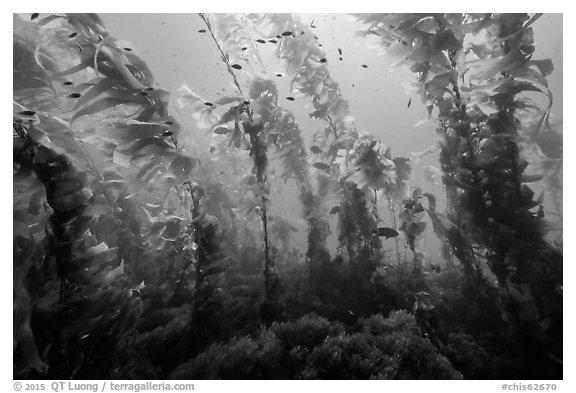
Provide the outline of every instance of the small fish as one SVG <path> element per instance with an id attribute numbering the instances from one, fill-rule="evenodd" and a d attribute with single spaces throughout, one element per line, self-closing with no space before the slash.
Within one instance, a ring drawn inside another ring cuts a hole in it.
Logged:
<path id="1" fill-rule="evenodd" d="M 243 101 L 243 104 L 247 106 L 250 105 L 250 101 Z"/>
<path id="2" fill-rule="evenodd" d="M 314 21 L 313 19 L 310 25 L 311 28 L 316 28 L 315 24 L 314 26 Z"/>
<path id="3" fill-rule="evenodd" d="M 263 44 L 267 43 L 266 42 L 265 40 L 261 39 L 257 39 L 256 42 Z"/>
<path id="4" fill-rule="evenodd" d="M 355 87 L 355 84 L 353 82 L 352 87 Z"/>
<path id="5" fill-rule="evenodd" d="M 200 33 L 206 33 L 206 29 L 201 29 L 197 31 Z"/>
<path id="6" fill-rule="evenodd" d="M 280 34 L 276 36 L 277 39 L 281 39 L 282 37 Z"/>
<path id="7" fill-rule="evenodd" d="M 319 39 L 318 36 L 314 36 L 314 39 L 318 40 Z"/>
<path id="8" fill-rule="evenodd" d="M 126 47 L 122 49 L 126 50 L 124 51 L 129 51 L 129 52 L 133 50 L 134 49 Z"/>
<path id="9" fill-rule="evenodd" d="M 230 129 L 224 126 L 217 126 L 211 131 L 214 133 L 220 135 L 222 135 L 230 133 Z"/>
<path id="10" fill-rule="evenodd" d="M 339 57 L 339 60 L 342 61 L 344 59 L 341 57 Z"/>
<path id="11" fill-rule="evenodd" d="M 365 64 L 362 64 L 361 67 L 363 68 L 367 68 L 369 67 Z"/>
<path id="12" fill-rule="evenodd" d="M 238 70 L 242 69 L 242 66 L 238 64 L 233 64 L 231 67 Z"/>
<path id="13" fill-rule="evenodd" d="M 172 136 L 174 134 L 170 131 L 165 131 L 163 135 L 163 136 L 168 137 L 168 136 Z"/>
<path id="14" fill-rule="evenodd" d="M 384 237 L 387 239 L 389 238 L 398 236 L 398 232 L 392 228 L 386 227 L 379 227 L 378 229 L 373 231 L 373 235 L 374 234 L 378 236 Z"/>
<path id="15" fill-rule="evenodd" d="M 242 47 L 241 50 L 244 51 L 248 49 L 248 47 Z"/>
<path id="16" fill-rule="evenodd" d="M 73 33 L 72 33 L 67 37 L 70 39 L 71 39 L 77 36 L 77 33 L 75 32 Z"/>
<path id="17" fill-rule="evenodd" d="M 334 215 L 340 212 L 340 205 L 338 205 L 334 207 L 329 211 L 330 215 Z"/>
<path id="18" fill-rule="evenodd" d="M 317 162 L 313 164 L 313 167 L 324 171 L 328 171 L 330 168 L 330 166 L 322 162 Z"/>
<path id="19" fill-rule="evenodd" d="M 169 125 L 174 125 L 174 122 L 172 121 L 165 121 L 164 124 Z"/>
<path id="20" fill-rule="evenodd" d="M 61 83 L 66 86 L 74 85 L 72 84 L 74 83 L 70 81 L 66 81 L 66 82 Z"/>
<path id="21" fill-rule="evenodd" d="M 31 16 L 30 20 L 32 20 L 36 19 L 39 15 L 39 13 L 33 13 Z"/>
<path id="22" fill-rule="evenodd" d="M 319 60 L 321 63 L 326 63 L 327 61 L 327 59 L 325 58 L 323 58 Z"/>
<path id="23" fill-rule="evenodd" d="M 286 31 L 281 34 L 281 35 L 285 37 L 289 36 L 293 36 L 293 33 L 290 31 Z"/>
<path id="24" fill-rule="evenodd" d="M 70 94 L 66 97 L 73 98 L 77 98 L 81 97 L 81 94 L 79 93 L 72 93 Z"/>
<path id="25" fill-rule="evenodd" d="M 280 73 L 277 73 L 276 75 L 277 77 L 281 77 L 284 75 Z"/>
<path id="26" fill-rule="evenodd" d="M 300 36 L 304 35 L 305 32 L 303 30 L 300 34 Z"/>
<path id="27" fill-rule="evenodd" d="M 411 98 L 410 98 L 407 105 L 408 109 L 411 105 Z"/>
<path id="28" fill-rule="evenodd" d="M 324 46 L 322 44 L 318 44 L 319 48 L 320 47 Z"/>
<path id="29" fill-rule="evenodd" d="M 36 112 L 35 111 L 25 110 L 18 113 L 18 114 L 26 116 L 32 116 L 36 115 Z"/>
<path id="30" fill-rule="evenodd" d="M 210 102 L 204 102 L 204 105 L 207 106 L 211 107 L 214 105 Z"/>
<path id="31" fill-rule="evenodd" d="M 290 101 L 294 101 L 295 99 L 296 98 L 290 96 L 285 98 Z"/>
<path id="32" fill-rule="evenodd" d="M 535 174 L 532 175 L 524 174 L 520 177 L 521 182 L 524 183 L 533 183 L 543 179 L 543 175 Z"/>
<path id="33" fill-rule="evenodd" d="M 270 40 L 267 41 L 274 44 L 278 43 L 278 41 L 274 39 L 270 39 Z"/>
<path id="34" fill-rule="evenodd" d="M 342 51 L 339 47 L 338 50 L 339 55 L 342 55 Z"/>
<path id="35" fill-rule="evenodd" d="M 314 154 L 318 154 L 322 152 L 321 151 L 320 147 L 316 146 L 317 145 L 312 145 L 310 149 Z"/>

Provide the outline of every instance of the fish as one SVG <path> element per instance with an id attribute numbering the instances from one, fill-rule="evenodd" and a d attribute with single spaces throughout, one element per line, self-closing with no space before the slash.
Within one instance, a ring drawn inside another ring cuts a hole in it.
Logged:
<path id="1" fill-rule="evenodd" d="M 342 55 L 342 51 L 339 47 L 338 50 L 339 55 Z"/>
<path id="2" fill-rule="evenodd" d="M 290 96 L 285 98 L 290 101 L 294 101 L 295 99 L 296 98 Z"/>
<path id="3" fill-rule="evenodd" d="M 164 124 L 169 125 L 174 125 L 174 122 L 170 121 L 165 121 Z"/>
<path id="4" fill-rule="evenodd" d="M 543 179 L 544 177 L 543 175 L 537 174 L 530 175 L 526 174 L 523 174 L 520 178 L 521 182 L 524 183 L 533 183 Z"/>
<path id="5" fill-rule="evenodd" d="M 289 36 L 293 36 L 293 33 L 290 31 L 286 31 L 281 34 L 281 35 L 285 37 Z"/>
<path id="6" fill-rule="evenodd" d="M 204 105 L 207 106 L 211 107 L 214 105 L 210 102 L 204 102 Z"/>
<path id="7" fill-rule="evenodd" d="M 72 93 L 70 94 L 66 97 L 73 98 L 77 98 L 81 97 L 81 94 L 79 93 Z"/>
<path id="8" fill-rule="evenodd" d="M 173 134 L 172 132 L 167 130 L 167 131 L 164 132 L 163 136 L 168 137 L 168 136 L 172 136 Z"/>
<path id="9" fill-rule="evenodd" d="M 238 64 L 233 64 L 231 67 L 238 70 L 242 69 L 242 66 Z"/>
<path id="10" fill-rule="evenodd" d="M 40 120 L 37 113 L 33 111 L 28 110 L 15 114 L 15 115 L 12 120 L 16 123 L 23 124 L 23 123 L 36 124 L 40 123 Z"/>
<path id="11" fill-rule="evenodd" d="M 31 16 L 30 20 L 32 20 L 36 19 L 39 15 L 39 13 L 33 13 Z"/>
<path id="12" fill-rule="evenodd" d="M 408 109 L 411 105 L 411 98 L 410 98 L 407 105 Z"/>
<path id="13" fill-rule="evenodd" d="M 321 63 L 326 63 L 327 61 L 327 59 L 325 58 L 323 58 L 319 60 Z"/>
<path id="14" fill-rule="evenodd" d="M 318 154 L 322 152 L 321 151 L 320 147 L 316 146 L 317 145 L 312 145 L 310 149 L 314 154 Z"/>
<path id="15" fill-rule="evenodd" d="M 265 40 L 261 39 L 257 39 L 256 42 L 263 44 L 267 43 L 266 42 Z"/>
<path id="16" fill-rule="evenodd" d="M 314 167 L 318 169 L 326 171 L 330 169 L 330 167 L 329 165 L 322 162 L 317 162 L 313 164 L 313 168 Z"/>
<path id="17" fill-rule="evenodd" d="M 342 61 L 344 59 L 341 57 L 339 57 L 339 60 Z"/>
<path id="18" fill-rule="evenodd" d="M 134 49 L 126 47 L 122 49 L 126 50 L 124 51 L 131 51 Z"/>
<path id="19" fill-rule="evenodd" d="M 68 37 L 69 39 L 73 38 L 77 36 L 77 34 L 78 33 L 75 32 L 71 33 Z"/>
<path id="20" fill-rule="evenodd" d="M 353 82 L 352 87 L 355 87 L 355 84 Z"/>
<path id="21" fill-rule="evenodd" d="M 362 64 L 361 67 L 363 68 L 367 68 L 369 67 L 365 64 Z"/>
<path id="22" fill-rule="evenodd" d="M 319 48 L 320 47 L 324 46 L 322 44 L 318 44 Z"/>
<path id="23" fill-rule="evenodd" d="M 378 236 L 384 237 L 387 239 L 393 237 L 397 237 L 398 233 L 395 229 L 387 227 L 379 227 L 378 229 L 373 231 L 373 235 L 374 234 Z"/>
<path id="24" fill-rule="evenodd" d="M 242 47 L 241 50 L 244 51 L 248 49 L 248 47 Z"/>
<path id="25" fill-rule="evenodd" d="M 204 33 L 207 31 L 205 29 L 201 29 L 197 31 L 200 33 Z"/>
<path id="26" fill-rule="evenodd" d="M 311 28 L 316 28 L 315 24 L 314 26 L 314 21 L 313 19 L 310 25 Z"/>
<path id="27" fill-rule="evenodd" d="M 334 215 L 340 212 L 340 205 L 338 205 L 334 207 L 329 211 L 330 215 Z"/>
<path id="28" fill-rule="evenodd" d="M 73 82 L 69 81 L 64 82 L 62 84 L 66 86 L 73 85 Z"/>
<path id="29" fill-rule="evenodd" d="M 211 131 L 214 133 L 220 135 L 229 134 L 231 130 L 227 127 L 223 126 L 217 126 Z"/>
<path id="30" fill-rule="evenodd" d="M 305 32 L 303 30 L 300 34 L 300 36 L 304 35 Z"/>
<path id="31" fill-rule="evenodd" d="M 319 37 L 315 35 L 314 38 L 314 39 L 318 40 L 319 38 Z"/>
<path id="32" fill-rule="evenodd" d="M 284 75 L 280 73 L 277 73 L 276 75 L 277 77 L 281 77 Z"/>
<path id="33" fill-rule="evenodd" d="M 277 42 L 278 44 L 278 41 L 274 39 L 270 39 L 269 41 L 268 39 L 268 42 L 276 44 Z"/>

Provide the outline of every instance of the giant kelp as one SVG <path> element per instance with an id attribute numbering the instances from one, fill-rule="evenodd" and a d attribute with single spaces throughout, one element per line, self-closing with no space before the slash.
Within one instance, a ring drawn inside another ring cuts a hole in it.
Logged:
<path id="1" fill-rule="evenodd" d="M 379 35 L 388 54 L 397 57 L 399 62 L 408 66 L 418 77 L 419 92 L 431 115 L 437 116 L 439 126 L 437 131 L 441 141 L 441 162 L 450 209 L 449 216 L 462 234 L 449 237 L 458 258 L 465 265 L 468 277 L 479 277 L 478 258 L 471 249 L 471 242 L 480 245 L 488 264 L 507 294 L 508 309 L 522 330 L 532 337 L 539 336 L 543 352 L 552 351 L 557 356 L 561 355 L 562 255 L 544 240 L 543 235 L 552 228 L 543 215 L 533 211 L 534 207 L 542 211 L 541 202 L 534 200 L 534 193 L 527 184 L 534 179 L 524 172 L 529 164 L 521 153 L 527 147 L 538 143 L 538 135 L 550 133 L 549 116 L 552 97 L 545 78 L 553 69 L 550 60 L 533 60 L 534 44 L 532 24 L 538 17 L 525 14 L 487 14 L 413 15 L 391 14 L 358 17 L 370 24 L 366 33 Z M 533 100 L 523 95 L 524 92 L 538 92 L 549 98 L 550 104 L 542 114 Z M 541 115 L 531 128 L 521 127 L 523 113 Z M 536 313 L 526 311 L 525 307 L 538 309 Z M 474 42 L 481 35 L 482 42 Z"/>
<path id="2" fill-rule="evenodd" d="M 553 100 L 545 79 L 554 69 L 548 60 L 533 60 L 534 43 L 531 26 L 539 17 L 525 14 L 412 14 L 358 15 L 368 26 L 365 34 L 378 36 L 388 54 L 417 74 L 415 85 L 438 129 L 442 180 L 448 201 L 446 213 L 437 208 L 438 189 L 428 193 L 413 184 L 410 174 L 417 161 L 391 155 L 390 143 L 356 128 L 347 103 L 309 26 L 292 14 L 199 14 L 203 33 L 215 45 L 235 92 L 212 101 L 184 84 L 175 100 L 155 84 L 152 72 L 133 49 L 110 35 L 96 14 L 61 14 L 39 17 L 28 23 L 15 17 L 14 44 L 14 373 L 19 378 L 421 378 L 556 378 L 561 375 L 562 245 L 554 235 L 562 226 L 544 211 L 545 198 L 555 203 L 561 220 L 561 137 L 550 120 L 550 105 L 542 109 L 524 93 L 536 93 Z M 280 105 L 278 88 L 259 52 L 259 44 L 272 43 L 290 81 L 291 100 L 311 103 L 309 116 L 323 121 L 308 147 L 295 115 Z M 281 182 L 298 190 L 308 241 L 307 250 L 289 248 L 296 227 L 273 209 Z M 433 230 L 444 246 L 444 261 L 432 263 L 422 246 L 423 233 Z M 179 110 L 178 120 L 194 119 L 209 141 L 206 151 L 193 146 L 194 133 L 170 114 L 171 104 Z M 435 307 L 407 312 L 413 295 L 435 299 Z M 338 247 L 333 257 L 327 246 L 331 219 L 337 215 Z M 396 244 L 396 255 L 382 247 L 392 237 Z M 378 208 L 385 202 L 392 216 L 388 219 Z M 335 197 L 338 204 L 329 209 L 325 202 Z M 530 188 L 545 184 L 538 197 Z"/>

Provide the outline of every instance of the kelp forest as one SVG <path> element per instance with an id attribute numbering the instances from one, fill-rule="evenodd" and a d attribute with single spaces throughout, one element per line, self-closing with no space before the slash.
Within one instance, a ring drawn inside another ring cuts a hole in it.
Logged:
<path id="1" fill-rule="evenodd" d="M 535 55 L 540 14 L 349 14 L 345 20 L 359 28 L 348 40 L 381 56 L 408 75 L 409 100 L 380 90 L 381 106 L 399 99 L 406 110 L 422 108 L 434 144 L 422 153 L 396 154 L 395 137 L 386 137 L 387 118 L 379 119 L 380 131 L 361 128 L 334 67 L 354 60 L 342 49 L 318 39 L 319 20 L 306 19 L 304 14 L 187 14 L 195 35 L 208 46 L 212 71 L 229 87 L 222 94 L 181 81 L 179 89 L 163 87 L 153 76 L 159 73 L 125 37 L 112 37 L 104 14 L 13 14 L 13 379 L 186 379 L 563 379 L 562 120 L 554 117 L 549 79 L 558 64 Z M 353 72 L 373 71 L 379 65 L 357 63 Z"/>

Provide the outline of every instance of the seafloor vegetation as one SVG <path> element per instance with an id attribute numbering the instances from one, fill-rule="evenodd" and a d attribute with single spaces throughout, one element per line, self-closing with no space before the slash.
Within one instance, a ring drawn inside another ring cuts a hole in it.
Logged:
<path id="1" fill-rule="evenodd" d="M 350 111 L 310 26 L 291 14 L 257 15 L 221 14 L 196 16 L 205 22 L 203 31 L 218 49 L 237 94 L 210 102 L 188 88 L 170 94 L 154 83 L 153 73 L 134 50 L 109 34 L 97 14 L 14 15 L 13 122 L 14 378 L 79 379 L 286 379 L 309 378 L 336 379 L 562 379 L 562 136 L 560 126 L 549 121 L 552 96 L 545 78 L 554 70 L 550 60 L 531 58 L 535 48 L 532 26 L 539 14 L 357 14 L 368 36 L 376 35 L 386 54 L 414 72 L 417 92 L 437 127 L 439 170 L 427 172 L 444 186 L 435 195 L 409 179 L 416 160 L 392 155 L 393 143 L 356 130 Z M 296 96 L 312 104 L 310 116 L 325 122 L 307 146 L 293 114 L 281 106 L 274 78 L 264 78 L 257 45 L 264 40 L 272 45 Z M 290 221 L 272 214 L 273 189 L 291 186 L 298 198 L 306 228 L 306 248 L 293 248 Z M 173 110 L 195 117 L 196 127 L 208 129 L 213 142 L 207 151 L 191 148 L 192 135 Z M 431 261 L 421 244 L 423 234 L 433 232 L 440 239 L 442 259 Z M 329 250 L 330 220 L 336 220 L 337 250 Z M 394 238 L 392 250 L 384 249 L 382 240 Z"/>

